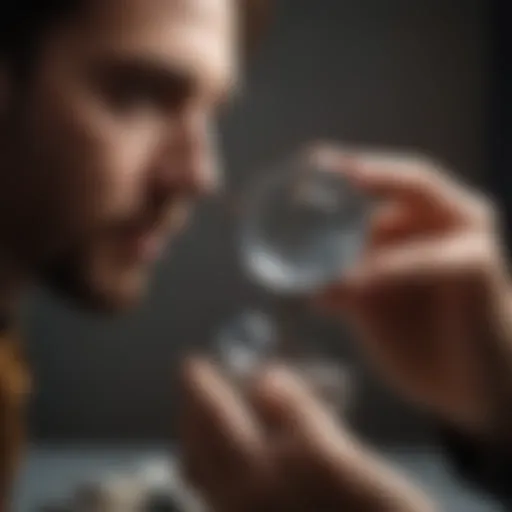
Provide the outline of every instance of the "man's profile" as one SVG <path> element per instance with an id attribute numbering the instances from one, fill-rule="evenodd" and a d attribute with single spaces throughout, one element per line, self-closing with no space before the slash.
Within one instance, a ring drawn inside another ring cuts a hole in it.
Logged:
<path id="1" fill-rule="evenodd" d="M 241 34 L 239 18 L 252 19 L 237 2 L 229 0 L 148 1 L 144 0 L 76 0 L 53 2 L 25 0 L 1 7 L 0 54 L 0 301 L 3 322 L 0 349 L 0 494 L 5 492 L 18 459 L 23 429 L 22 411 L 29 380 L 20 349 L 11 332 L 19 300 L 26 286 L 36 281 L 88 308 L 113 312 L 137 305 L 145 290 L 153 265 L 167 244 L 180 232 L 195 201 L 215 188 L 217 176 L 214 141 L 216 113 L 236 86 Z"/>

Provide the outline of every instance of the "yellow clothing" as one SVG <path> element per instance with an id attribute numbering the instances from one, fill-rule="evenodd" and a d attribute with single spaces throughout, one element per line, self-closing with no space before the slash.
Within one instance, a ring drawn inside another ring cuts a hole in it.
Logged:
<path id="1" fill-rule="evenodd" d="M 10 499 L 10 491 L 17 471 L 25 440 L 25 429 L 26 409 L 30 386 L 29 372 L 21 350 L 21 345 L 17 338 L 7 333 L 1 333 L 0 338 L 0 512 L 7 512 Z"/>

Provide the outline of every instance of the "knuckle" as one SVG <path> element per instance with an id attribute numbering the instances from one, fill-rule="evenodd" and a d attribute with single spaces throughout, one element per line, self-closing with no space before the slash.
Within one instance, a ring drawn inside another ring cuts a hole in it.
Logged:
<path id="1" fill-rule="evenodd" d="M 497 207 L 491 199 L 482 193 L 474 191 L 472 200 L 470 203 L 471 216 L 477 225 L 489 229 L 494 229 L 498 223 L 498 214 Z"/>
<path id="2" fill-rule="evenodd" d="M 404 154 L 403 161 L 408 163 L 411 168 L 415 169 L 417 173 L 426 176 L 431 176 L 433 177 L 442 175 L 448 172 L 445 166 L 431 155 L 427 153 L 416 151 L 411 151 Z"/>
<path id="3" fill-rule="evenodd" d="M 473 270 L 472 274 L 479 277 L 485 275 L 499 267 L 500 264 L 499 249 L 493 237 L 484 234 L 473 238 L 471 249 L 468 254 L 470 258 L 471 262 L 470 268 Z"/>
<path id="4" fill-rule="evenodd" d="M 439 160 L 427 154 L 417 153 L 412 153 L 407 160 L 409 169 L 407 171 L 414 175 L 416 181 L 422 184 L 424 188 L 436 191 L 443 189 L 450 183 L 452 187 L 453 183 L 457 181 L 448 167 Z"/>

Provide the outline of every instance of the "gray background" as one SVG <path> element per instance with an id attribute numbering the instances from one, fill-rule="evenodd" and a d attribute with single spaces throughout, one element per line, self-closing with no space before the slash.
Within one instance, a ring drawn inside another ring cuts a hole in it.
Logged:
<path id="1" fill-rule="evenodd" d="M 467 175 L 479 180 L 486 166 L 486 26 L 483 0 L 280 0 L 270 33 L 249 72 L 245 98 L 237 103 L 223 126 L 227 176 L 234 187 L 240 185 L 258 165 L 311 139 L 327 137 L 347 141 L 421 149 L 442 158 Z M 87 318 L 56 303 L 38 291 L 28 309 L 27 327 L 38 390 L 33 406 L 33 436 L 42 439 L 164 439 L 172 433 L 176 397 L 173 392 L 173 376 L 176 361 L 185 348 L 206 342 L 220 322 L 247 305 L 266 304 L 266 297 L 246 283 L 237 268 L 232 239 L 232 218 L 215 204 L 203 206 L 194 225 L 159 268 L 149 300 L 138 313 L 115 321 Z M 424 436 L 422 424 L 402 405 L 382 391 L 380 383 L 368 378 L 360 389 L 357 423 L 369 434 L 387 442 L 420 441 Z M 316 320 L 310 324 L 320 340 L 346 351 L 337 329 Z"/>

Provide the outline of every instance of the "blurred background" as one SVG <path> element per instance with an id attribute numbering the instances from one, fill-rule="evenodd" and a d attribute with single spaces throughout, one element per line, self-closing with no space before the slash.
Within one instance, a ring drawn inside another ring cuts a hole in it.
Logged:
<path id="1" fill-rule="evenodd" d="M 417 150 L 438 157 L 474 183 L 500 191 L 510 179 L 506 173 L 489 173 L 491 168 L 506 168 L 506 122 L 502 116 L 501 84 L 506 74 L 496 43 L 500 34 L 490 15 L 490 2 L 477 0 L 326 0 L 281 0 L 276 3 L 269 32 L 248 69 L 244 95 L 221 122 L 227 184 L 235 191 L 262 165 L 308 141 L 325 138 L 348 142 Z M 269 298 L 246 282 L 235 257 L 232 216 L 216 204 L 206 204 L 199 210 L 194 224 L 158 269 L 149 299 L 138 313 L 114 321 L 89 318 L 52 301 L 39 291 L 26 309 L 30 354 L 36 369 L 37 394 L 33 406 L 32 435 L 35 443 L 121 442 L 156 443 L 170 439 L 177 402 L 172 386 L 177 359 L 189 348 L 204 345 L 224 321 L 246 307 L 266 307 Z M 413 451 L 433 442 L 431 426 L 385 390 L 382 384 L 368 373 L 353 348 L 337 326 L 315 318 L 304 321 L 312 340 L 355 362 L 363 376 L 353 420 L 359 431 L 373 442 L 383 446 L 402 446 Z"/>

